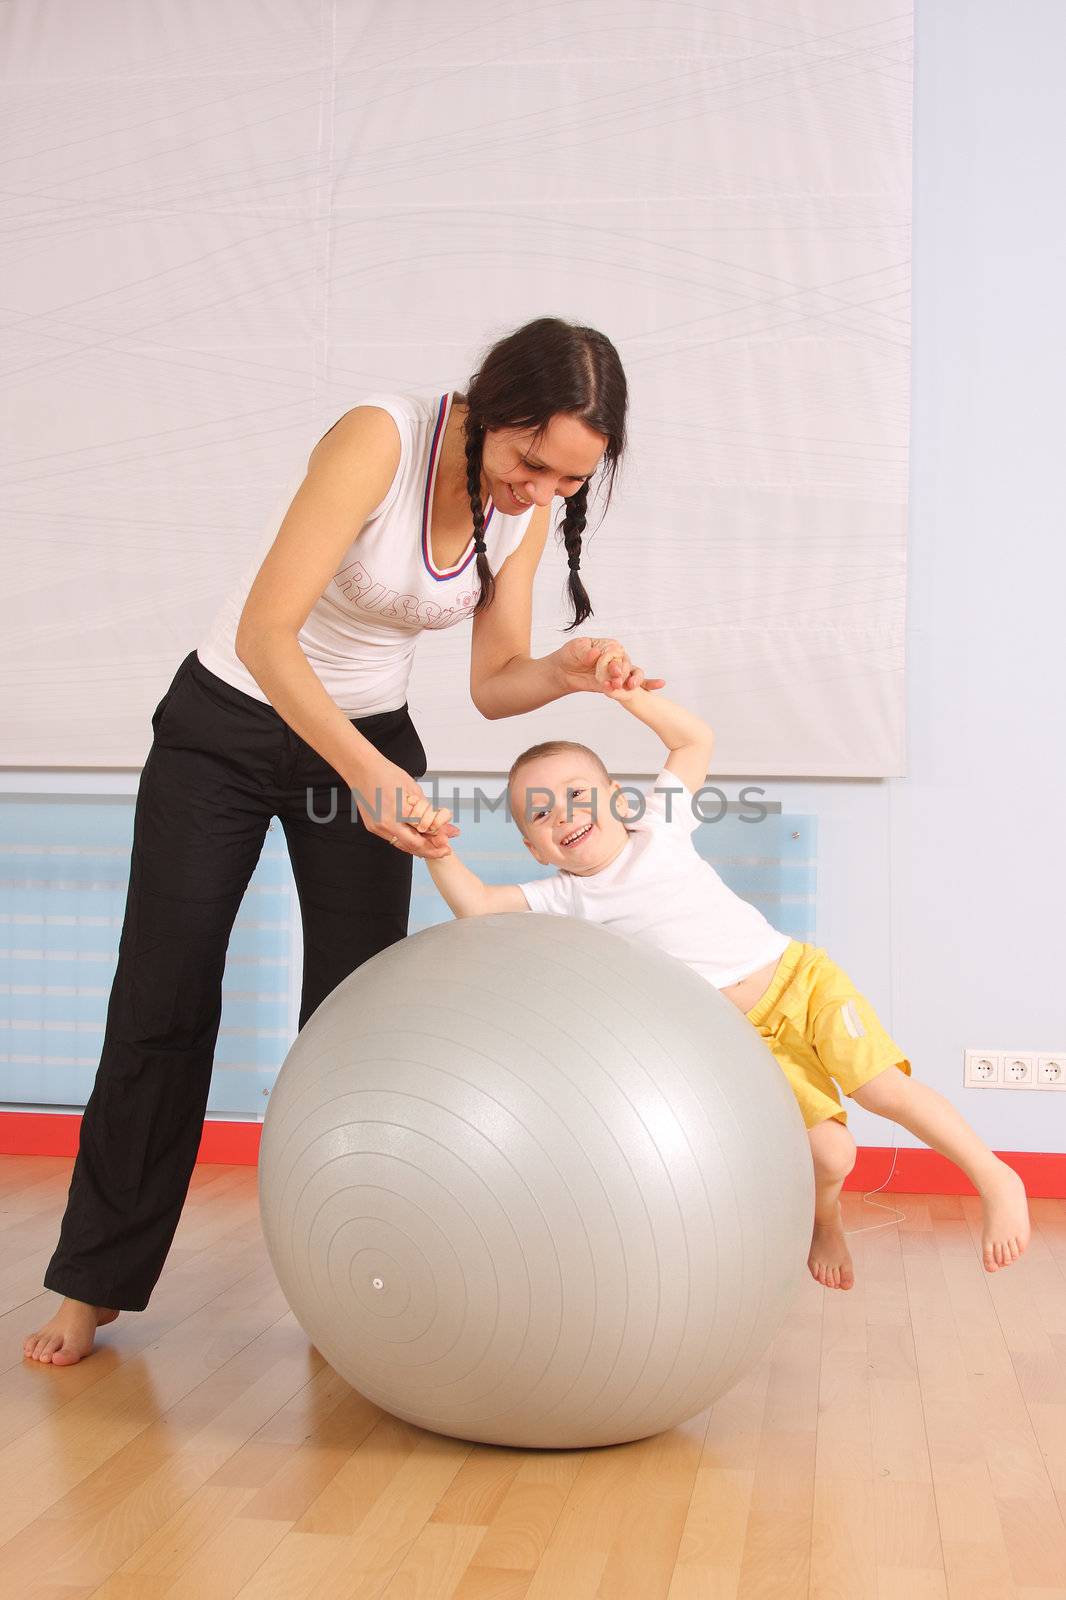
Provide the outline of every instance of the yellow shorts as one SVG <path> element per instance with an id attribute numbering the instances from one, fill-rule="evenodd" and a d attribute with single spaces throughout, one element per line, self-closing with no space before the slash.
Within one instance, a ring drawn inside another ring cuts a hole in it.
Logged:
<path id="1" fill-rule="evenodd" d="M 882 1026 L 871 1005 L 824 949 L 793 940 L 783 954 L 767 992 L 746 1015 L 766 1041 L 790 1083 L 808 1128 L 831 1117 L 847 1124 L 834 1078 L 848 1097 L 891 1064 L 910 1076 L 910 1063 Z"/>

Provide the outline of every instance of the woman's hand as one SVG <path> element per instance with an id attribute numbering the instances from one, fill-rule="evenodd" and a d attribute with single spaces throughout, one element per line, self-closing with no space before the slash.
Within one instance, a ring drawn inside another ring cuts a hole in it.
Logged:
<path id="1" fill-rule="evenodd" d="M 597 639 L 577 638 L 570 640 L 554 653 L 562 673 L 567 691 L 587 691 L 616 697 L 616 691 L 638 689 L 654 690 L 664 687 L 665 679 L 646 679 L 643 670 L 630 662 L 627 652 L 618 640 L 610 638 Z"/>
<path id="2" fill-rule="evenodd" d="M 356 786 L 361 797 L 356 803 L 359 814 L 368 831 L 382 838 L 403 852 L 425 858 L 439 858 L 450 854 L 449 840 L 461 831 L 451 823 L 451 812 L 445 808 L 434 809 L 415 780 L 396 764 L 383 760 L 370 768 Z"/>

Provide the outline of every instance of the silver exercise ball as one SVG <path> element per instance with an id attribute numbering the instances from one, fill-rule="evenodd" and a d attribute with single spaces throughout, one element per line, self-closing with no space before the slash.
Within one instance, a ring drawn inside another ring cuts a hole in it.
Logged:
<path id="1" fill-rule="evenodd" d="M 579 919 L 518 912 L 448 921 L 393 945 L 358 968 L 319 1005 L 290 1050 L 269 1100 L 260 1153 L 260 1199 L 267 1246 L 284 1293 L 303 1329 L 334 1369 L 373 1403 L 420 1427 L 469 1440 L 524 1447 L 587 1447 L 645 1438 L 690 1418 L 730 1387 L 764 1353 L 802 1279 L 813 1223 L 814 1175 L 802 1118 L 786 1080 L 760 1037 L 740 1013 L 689 967 L 651 946 Z"/>

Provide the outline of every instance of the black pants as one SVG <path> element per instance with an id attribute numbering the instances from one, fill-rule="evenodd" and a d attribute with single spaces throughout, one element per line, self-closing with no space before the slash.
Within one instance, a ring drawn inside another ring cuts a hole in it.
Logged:
<path id="1" fill-rule="evenodd" d="M 282 821 L 300 902 L 305 947 L 300 1027 L 325 997 L 360 964 L 407 934 L 413 860 L 352 819 L 349 785 L 270 706 L 226 684 L 201 664 L 194 650 L 182 663 L 152 718 L 154 737 L 137 793 L 128 895 L 99 1068 L 84 1117 L 59 1243 L 45 1275 L 45 1287 L 82 1301 L 127 1310 L 144 1309 L 173 1240 L 200 1141 L 220 1020 L 223 969 L 230 933 L 273 815 Z M 353 720 L 353 727 L 414 779 L 425 775 L 427 757 L 405 706 Z"/>

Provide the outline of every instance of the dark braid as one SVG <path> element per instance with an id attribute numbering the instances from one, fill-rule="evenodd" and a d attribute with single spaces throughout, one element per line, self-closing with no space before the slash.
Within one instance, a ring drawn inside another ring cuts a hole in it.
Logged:
<path id="1" fill-rule="evenodd" d="M 477 553 L 476 567 L 481 583 L 480 594 L 472 615 L 476 615 L 490 604 L 494 594 L 494 579 L 487 556 L 484 535 L 484 509 L 481 497 L 482 445 L 485 430 L 482 424 L 469 423 L 466 432 L 467 487 L 473 519 L 475 549 Z"/>
<path id="2" fill-rule="evenodd" d="M 568 581 L 570 594 L 575 610 L 574 618 L 565 631 L 581 625 L 593 612 L 588 596 L 579 576 L 583 532 L 585 528 L 589 484 L 587 480 L 572 496 L 565 498 L 566 513 L 561 530 L 561 537 L 567 553 L 569 572 Z"/>

